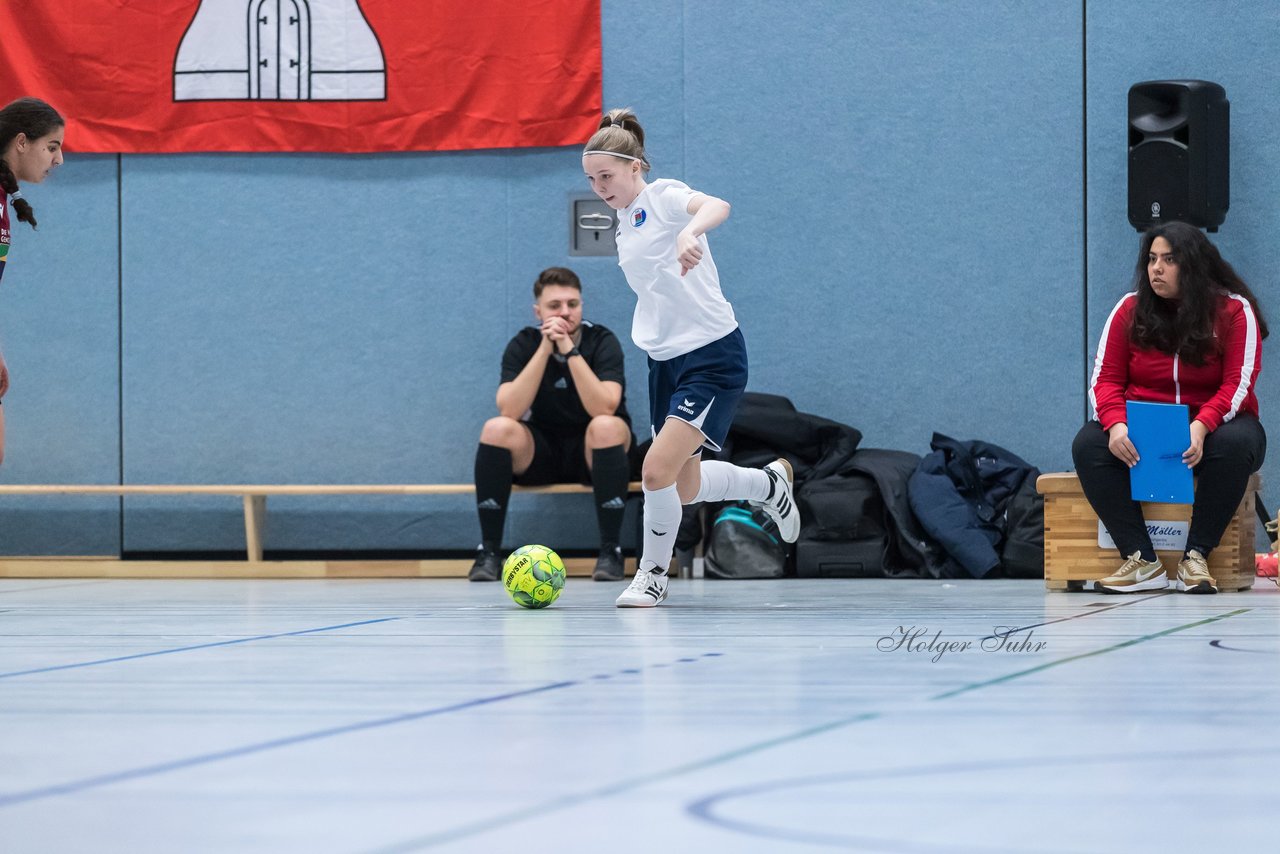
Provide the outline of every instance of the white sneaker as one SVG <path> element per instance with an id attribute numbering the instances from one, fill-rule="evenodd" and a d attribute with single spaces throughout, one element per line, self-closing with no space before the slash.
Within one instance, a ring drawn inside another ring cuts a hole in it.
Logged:
<path id="1" fill-rule="evenodd" d="M 777 526 L 782 539 L 788 543 L 794 543 L 798 538 L 800 530 L 800 517 L 796 506 L 792 488 L 794 478 L 791 464 L 786 459 L 780 458 L 763 468 L 772 485 L 771 497 L 763 502 L 749 502 L 754 506 L 759 506 L 767 513 Z"/>
<path id="2" fill-rule="evenodd" d="M 641 607 L 653 607 L 664 601 L 667 595 L 668 575 L 664 572 L 641 568 L 636 573 L 630 585 L 616 600 L 616 606 L 620 608 Z"/>

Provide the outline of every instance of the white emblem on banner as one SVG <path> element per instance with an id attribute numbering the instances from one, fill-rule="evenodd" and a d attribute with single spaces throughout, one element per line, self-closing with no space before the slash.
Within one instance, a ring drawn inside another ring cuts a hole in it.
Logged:
<path id="1" fill-rule="evenodd" d="M 174 65 L 174 100 L 384 100 L 386 96 L 386 62 L 378 39 L 356 0 L 202 0 L 178 47 Z"/>

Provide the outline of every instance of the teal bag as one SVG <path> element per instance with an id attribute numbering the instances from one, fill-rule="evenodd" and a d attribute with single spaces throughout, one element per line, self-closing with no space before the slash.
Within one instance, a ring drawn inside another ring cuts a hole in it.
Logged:
<path id="1" fill-rule="evenodd" d="M 704 574 L 706 578 L 727 579 L 770 579 L 784 577 L 786 564 L 786 549 L 776 535 L 763 527 L 767 517 L 761 511 L 756 511 L 734 504 L 722 510 L 714 521 L 704 557 Z"/>

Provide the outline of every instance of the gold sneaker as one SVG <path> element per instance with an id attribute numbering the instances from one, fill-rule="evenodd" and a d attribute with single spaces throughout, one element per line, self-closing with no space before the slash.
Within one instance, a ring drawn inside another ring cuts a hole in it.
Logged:
<path id="1" fill-rule="evenodd" d="M 1206 558 L 1195 550 L 1191 550 L 1178 565 L 1176 586 L 1178 590 L 1195 594 L 1213 594 L 1217 592 L 1216 583 L 1209 571 Z"/>
<path id="2" fill-rule="evenodd" d="M 1148 562 L 1142 559 L 1140 552 L 1136 552 L 1129 556 L 1123 565 L 1112 575 L 1093 581 L 1093 591 L 1107 593 L 1132 593 L 1153 590 L 1167 589 L 1168 580 L 1160 561 Z"/>

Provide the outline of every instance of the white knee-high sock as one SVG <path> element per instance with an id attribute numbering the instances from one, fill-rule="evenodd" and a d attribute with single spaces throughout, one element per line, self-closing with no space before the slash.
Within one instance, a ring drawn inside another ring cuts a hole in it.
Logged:
<path id="1" fill-rule="evenodd" d="M 745 468 L 721 461 L 703 461 L 700 468 L 701 478 L 699 491 L 690 503 L 746 500 L 763 501 L 768 498 L 770 487 L 769 478 L 762 469 Z"/>
<path id="2" fill-rule="evenodd" d="M 668 487 L 655 490 L 643 488 L 644 502 L 643 520 L 644 524 L 642 568 L 666 572 L 670 564 L 674 549 L 675 536 L 682 517 L 682 508 L 676 485 L 672 484 Z"/>

